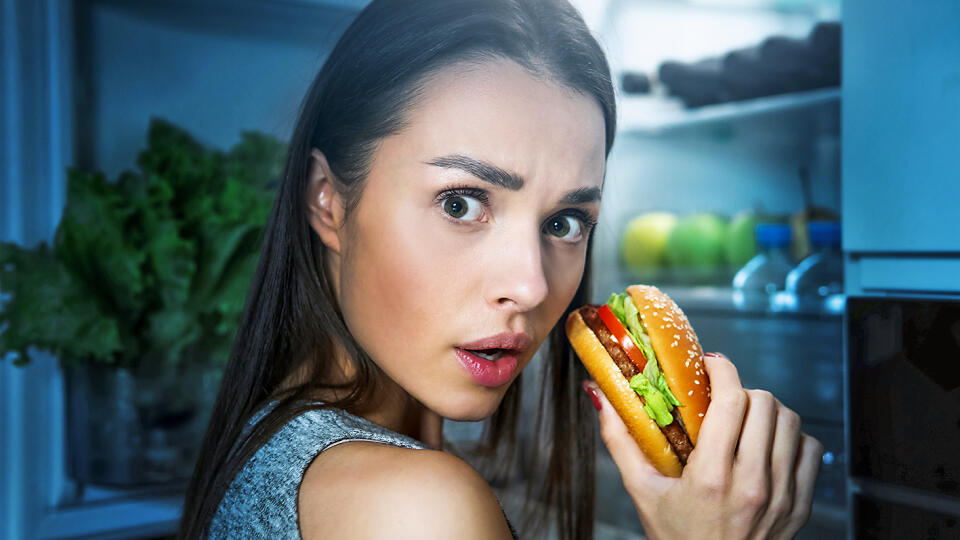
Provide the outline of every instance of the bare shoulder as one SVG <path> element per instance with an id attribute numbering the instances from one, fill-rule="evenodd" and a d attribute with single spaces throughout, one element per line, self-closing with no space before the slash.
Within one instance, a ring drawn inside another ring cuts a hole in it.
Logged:
<path id="1" fill-rule="evenodd" d="M 371 442 L 348 442 L 336 446 L 322 453 L 310 464 L 303 478 L 298 499 L 299 521 L 303 538 L 428 538 L 507 539 L 511 536 L 500 506 L 491 488 L 471 466 L 451 454 L 433 450 L 414 450 Z"/>

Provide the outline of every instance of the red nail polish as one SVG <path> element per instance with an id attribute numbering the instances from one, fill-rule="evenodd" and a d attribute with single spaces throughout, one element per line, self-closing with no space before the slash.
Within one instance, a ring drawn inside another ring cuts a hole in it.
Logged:
<path id="1" fill-rule="evenodd" d="M 715 357 L 720 357 L 724 356 L 720 353 L 714 352 L 707 352 L 709 353 L 704 353 L 704 356 Z"/>
<path id="2" fill-rule="evenodd" d="M 590 386 L 586 380 L 581 383 L 582 388 L 585 392 L 591 399 L 596 410 L 599 411 L 601 410 L 602 404 L 597 394 L 595 389 Z"/>

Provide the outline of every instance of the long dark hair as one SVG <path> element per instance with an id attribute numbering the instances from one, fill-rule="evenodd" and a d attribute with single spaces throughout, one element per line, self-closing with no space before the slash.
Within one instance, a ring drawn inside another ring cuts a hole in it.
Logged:
<path id="1" fill-rule="evenodd" d="M 291 140 L 283 177 L 265 233 L 258 267 L 247 296 L 245 308 L 185 502 L 179 538 L 203 537 L 228 486 L 247 460 L 288 420 L 307 410 L 333 406 L 361 415 L 385 375 L 354 340 L 344 321 L 324 267 L 325 247 L 308 224 L 306 201 L 311 148 L 319 148 L 326 157 L 338 191 L 346 202 L 347 216 L 358 202 L 378 141 L 403 129 L 406 113 L 421 96 L 425 78 L 454 63 L 508 59 L 534 74 L 596 99 L 606 120 L 606 154 L 610 151 L 615 136 L 615 99 L 606 57 L 576 10 L 565 0 L 374 0 L 360 13 L 339 40 L 305 95 Z M 587 376 L 564 337 L 563 322 L 571 308 L 589 301 L 591 241 L 587 249 L 588 264 L 575 298 L 548 338 L 540 411 L 535 430 L 552 442 L 541 457 L 543 482 L 529 481 L 539 491 L 527 495 L 555 510 L 561 537 L 590 538 L 593 530 L 595 428 L 592 411 L 579 394 L 579 382 Z M 489 454 L 504 450 L 514 456 L 522 384 L 518 377 L 484 428 L 483 447 Z M 355 362 L 356 377 L 347 384 L 333 385 L 332 359 L 337 345 Z M 309 382 L 277 394 L 281 381 L 305 362 L 311 367 Z M 317 388 L 340 388 L 344 399 L 320 405 L 310 398 Z M 271 398 L 280 402 L 244 436 L 241 432 L 253 414 Z"/>

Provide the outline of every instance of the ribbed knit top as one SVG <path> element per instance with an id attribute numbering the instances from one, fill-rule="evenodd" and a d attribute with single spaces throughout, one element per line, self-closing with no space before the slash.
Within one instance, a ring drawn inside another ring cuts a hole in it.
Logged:
<path id="1" fill-rule="evenodd" d="M 429 449 L 416 439 L 395 432 L 340 409 L 331 408 L 307 411 L 293 418 L 280 428 L 268 442 L 258 449 L 230 484 L 210 524 L 208 538 L 251 538 L 300 539 L 297 506 L 297 496 L 304 473 L 317 454 L 338 444 L 351 441 L 370 441 L 411 449 Z M 248 424 L 248 429 L 265 416 L 276 403 L 272 402 L 255 415 Z M 513 537 L 518 537 L 508 521 Z"/>

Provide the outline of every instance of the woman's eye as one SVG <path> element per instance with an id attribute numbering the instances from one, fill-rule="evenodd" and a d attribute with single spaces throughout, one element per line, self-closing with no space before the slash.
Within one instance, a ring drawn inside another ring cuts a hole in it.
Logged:
<path id="1" fill-rule="evenodd" d="M 573 241 L 578 240 L 582 233 L 582 229 L 580 220 L 574 216 L 566 215 L 562 215 L 550 219 L 547 225 L 547 232 L 559 238 Z"/>
<path id="2" fill-rule="evenodd" d="M 466 221 L 472 221 L 477 219 L 482 213 L 482 206 L 480 202 L 473 197 L 460 195 L 453 195 L 443 200 L 442 206 L 444 211 L 453 218 Z"/>

